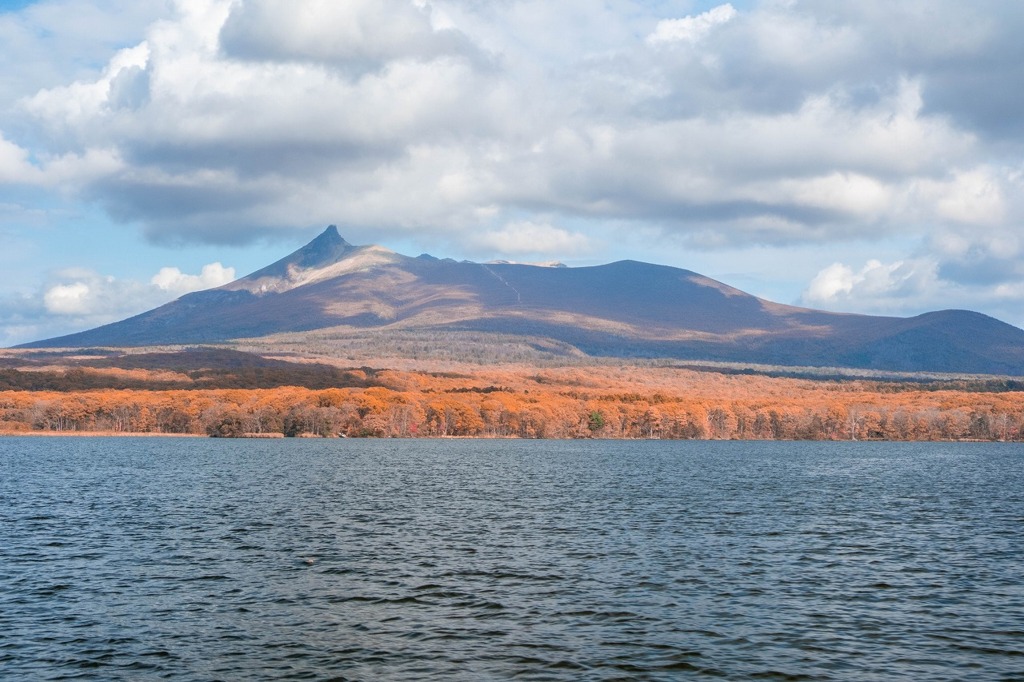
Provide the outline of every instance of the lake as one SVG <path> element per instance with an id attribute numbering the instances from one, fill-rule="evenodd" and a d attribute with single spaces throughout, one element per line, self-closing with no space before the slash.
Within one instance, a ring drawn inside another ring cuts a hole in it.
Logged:
<path id="1" fill-rule="evenodd" d="M 1024 679 L 1024 448 L 1016 444 L 432 440 L 237 440 L 138 438 L 0 438 L 0 679 L 193 680 L 310 679 L 359 680 L 577 680 L 717 678 L 876 680 Z"/>

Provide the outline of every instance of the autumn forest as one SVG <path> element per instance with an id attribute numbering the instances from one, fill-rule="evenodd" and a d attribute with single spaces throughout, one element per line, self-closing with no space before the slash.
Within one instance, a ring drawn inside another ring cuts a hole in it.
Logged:
<path id="1" fill-rule="evenodd" d="M 416 437 L 869 440 L 985 440 L 1018 441 L 1024 439 L 1024 393 L 1016 382 L 1004 380 L 910 381 L 785 377 L 712 371 L 651 363 L 632 363 L 537 367 L 525 365 L 465 366 L 455 370 L 343 368 L 321 364 L 264 361 L 253 367 L 237 361 L 241 355 L 219 357 L 220 370 L 153 367 L 154 363 L 100 361 L 85 367 L 24 367 L 0 369 L 0 433 L 105 433 L 174 434 L 231 437 Z"/>

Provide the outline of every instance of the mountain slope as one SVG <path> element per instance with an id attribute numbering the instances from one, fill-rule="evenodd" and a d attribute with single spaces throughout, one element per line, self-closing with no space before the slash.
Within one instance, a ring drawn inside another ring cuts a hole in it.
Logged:
<path id="1" fill-rule="evenodd" d="M 968 311 L 945 311 L 904 318 L 829 313 L 768 302 L 688 270 L 630 261 L 580 268 L 550 267 L 504 263 L 485 264 L 421 256 L 414 259 L 377 246 L 351 246 L 332 226 L 306 246 L 275 263 L 220 288 L 194 293 L 133 318 L 76 334 L 33 343 L 26 347 L 124 346 L 207 343 L 334 327 L 381 330 L 426 329 L 455 334 L 466 331 L 541 336 L 568 343 L 591 355 L 676 358 L 917 371 L 1024 374 L 1024 331 L 992 318 Z"/>

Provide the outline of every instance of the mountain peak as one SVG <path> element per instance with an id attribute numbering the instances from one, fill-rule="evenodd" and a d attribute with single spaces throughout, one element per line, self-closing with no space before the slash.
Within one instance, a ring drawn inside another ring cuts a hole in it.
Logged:
<path id="1" fill-rule="evenodd" d="M 317 267 L 335 262 L 356 248 L 342 237 L 335 225 L 330 225 L 319 235 L 307 244 L 275 265 L 286 261 L 292 265 L 304 268 Z"/>
<path id="2" fill-rule="evenodd" d="M 344 244 L 350 246 L 351 246 L 340 234 L 336 225 L 331 224 L 309 244 L 313 244 L 318 242 Z"/>
<path id="3" fill-rule="evenodd" d="M 319 235 L 304 246 L 282 259 L 243 278 L 222 287 L 228 290 L 247 290 L 255 294 L 280 293 L 305 285 L 351 272 L 393 262 L 401 256 L 380 246 L 355 246 L 343 239 L 335 225 L 330 225 Z"/>

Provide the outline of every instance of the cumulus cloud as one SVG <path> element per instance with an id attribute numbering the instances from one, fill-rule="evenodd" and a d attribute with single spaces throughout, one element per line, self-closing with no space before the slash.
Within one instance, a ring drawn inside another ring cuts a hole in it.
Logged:
<path id="1" fill-rule="evenodd" d="M 205 265 L 197 275 L 188 274 L 175 267 L 164 267 L 147 282 L 127 279 L 120 279 L 83 268 L 73 268 L 56 273 L 53 280 L 38 295 L 22 297 L 20 308 L 25 312 L 35 309 L 82 326 L 95 326 L 127 317 L 157 306 L 186 293 L 222 285 L 234 280 L 235 270 L 218 262 Z"/>
<path id="2" fill-rule="evenodd" d="M 919 256 L 885 263 L 875 259 L 869 260 L 859 267 L 840 262 L 833 263 L 819 271 L 804 290 L 799 302 L 809 307 L 859 313 L 907 316 L 931 310 L 958 308 L 983 311 L 1000 319 L 1019 326 L 1024 325 L 1020 302 L 1024 294 L 1024 272 L 1005 273 L 995 282 L 983 282 L 976 278 L 954 278 L 947 275 L 946 266 L 931 256 Z"/>
<path id="3" fill-rule="evenodd" d="M 582 233 L 573 232 L 544 223 L 528 221 L 520 221 L 507 224 L 501 229 L 478 234 L 472 241 L 477 249 L 511 255 L 537 255 L 570 256 L 586 253 L 591 247 L 590 239 Z"/>
<path id="4" fill-rule="evenodd" d="M 600 14 L 584 40 L 569 27 L 579 18 L 576 5 L 508 4 L 488 8 L 465 2 L 356 1 L 194 0 L 177 4 L 177 17 L 153 24 L 142 42 L 114 53 L 98 78 L 42 90 L 22 102 L 22 111 L 56 142 L 50 174 L 78 159 L 109 159 L 108 164 L 79 162 L 74 184 L 121 220 L 139 223 L 154 239 L 238 242 L 271 231 L 336 221 L 367 232 L 493 232 L 523 213 L 645 222 L 718 248 L 745 242 L 790 243 L 886 232 L 895 224 L 1010 219 L 1000 203 L 998 178 L 1009 170 L 990 162 L 986 178 L 978 177 L 978 135 L 928 111 L 928 73 L 865 65 L 877 14 L 829 12 L 827 7 L 774 4 L 743 14 L 728 3 L 694 16 L 659 18 L 645 40 L 605 28 L 613 17 Z M 577 52 L 556 68 L 506 38 L 503 25 L 524 26 L 524 9 L 568 30 L 563 43 Z M 702 42 L 700 51 L 662 51 L 669 44 Z M 782 97 L 771 102 L 755 100 L 762 91 Z"/>
<path id="5" fill-rule="evenodd" d="M 79 281 L 69 284 L 56 284 L 44 293 L 44 305 L 49 312 L 61 315 L 81 315 L 91 313 L 96 300 L 89 297 L 93 291 L 87 283 Z"/>
<path id="6" fill-rule="evenodd" d="M 43 88 L 61 86 L 76 80 L 95 77 L 95 67 L 106 63 L 119 48 L 136 43 L 154 21 L 169 14 L 172 3 L 165 0 L 134 0 L 130 3 L 119 0 L 38 0 L 1 5 L 7 11 L 0 11 L 0 43 L 5 47 L 0 52 L 0 101 L 8 104 L 24 96 L 30 96 Z"/>
<path id="7" fill-rule="evenodd" d="M 870 260 L 858 270 L 842 263 L 835 263 L 821 270 L 810 283 L 803 295 L 803 301 L 809 305 L 834 309 L 848 309 L 852 306 L 862 309 L 884 310 L 904 306 L 909 298 L 933 295 L 941 285 L 938 279 L 936 263 L 926 260 L 900 261 L 884 264 L 877 260 Z"/>
<path id="8" fill-rule="evenodd" d="M 987 0 L 966 4 L 954 2 L 924 3 L 897 3 L 875 0 L 850 3 L 838 3 L 825 0 L 801 0 L 800 11 L 829 24 L 850 27 L 857 31 L 862 46 L 859 61 L 876 74 L 891 70 L 894 64 L 901 71 L 926 75 L 925 113 L 950 116 L 958 125 L 976 132 L 980 136 L 1019 147 L 1024 122 L 1018 114 L 1024 104 L 1024 73 L 1018 66 L 1024 58 L 1024 46 L 1019 37 L 1024 18 L 1024 5 Z"/>
<path id="9" fill-rule="evenodd" d="M 46 338 L 50 338 L 116 321 L 159 306 L 189 292 L 221 286 L 235 279 L 235 269 L 215 262 L 203 266 L 198 274 L 189 274 L 176 267 L 163 267 L 147 281 L 105 275 L 87 268 L 69 268 L 53 273 L 43 285 L 16 292 L 0 292 L 0 347 Z"/>
<path id="10" fill-rule="evenodd" d="M 708 34 L 714 27 L 726 23 L 736 17 L 737 13 L 733 5 L 726 3 L 701 14 L 677 19 L 667 19 L 659 21 L 654 32 L 647 37 L 647 42 L 654 45 L 679 42 L 696 43 Z"/>
<path id="11" fill-rule="evenodd" d="M 220 42 L 226 55 L 259 60 L 298 60 L 316 63 L 328 63 L 360 73 L 382 67 L 392 61 L 403 59 L 431 60 L 439 57 L 472 54 L 472 44 L 459 32 L 452 28 L 437 30 L 431 19 L 431 7 L 423 3 L 411 3 L 406 0 L 349 0 L 340 3 L 333 0 L 305 0 L 298 4 L 291 0 L 250 0 L 233 6 L 220 32 Z"/>
<path id="12" fill-rule="evenodd" d="M 454 158 L 479 168 L 482 149 L 464 146 L 467 139 L 501 137 L 501 128 L 516 128 L 504 119 L 511 101 L 485 65 L 460 57 L 467 40 L 452 38 L 452 29 L 434 30 L 427 11 L 405 2 L 392 2 L 396 11 L 385 18 L 379 3 L 303 3 L 296 12 L 294 3 L 199 1 L 180 4 L 177 21 L 154 24 L 144 41 L 113 56 L 98 79 L 45 89 L 21 101 L 21 111 L 61 149 L 61 159 L 104 156 L 124 163 L 94 168 L 92 177 L 79 177 L 75 184 L 84 196 L 100 201 L 115 218 L 140 223 L 153 239 L 239 242 L 274 229 L 293 229 L 327 221 L 417 228 L 420 222 L 403 217 L 421 214 L 421 207 L 404 198 L 425 178 L 423 193 L 442 205 L 431 217 L 436 228 L 460 210 L 478 211 L 482 197 L 431 193 L 433 183 L 450 183 L 451 176 L 421 178 L 423 156 Z M 285 52 L 300 45 L 323 50 L 355 50 L 360 55 L 276 52 L 234 54 L 248 30 L 255 40 L 281 40 Z M 336 59 L 378 59 L 380 68 L 354 77 L 336 72 Z M 385 200 L 367 216 L 365 198 L 383 194 Z M 359 34 L 351 40 L 335 34 L 338 26 Z M 222 44 L 221 33 L 232 35 L 230 45 Z M 267 26 L 284 26 L 281 32 L 266 31 Z"/>
<path id="13" fill-rule="evenodd" d="M 0 183 L 25 183 L 37 179 L 38 171 L 29 161 L 28 151 L 5 139 L 0 132 Z"/>
<path id="14" fill-rule="evenodd" d="M 935 206 L 935 217 L 947 223 L 975 226 L 987 226 L 998 225 L 1005 221 L 1007 208 L 1003 187 L 1004 178 L 1000 176 L 1000 169 L 985 167 L 955 170 L 951 178 L 940 180 L 922 180 L 917 187 L 922 199 Z"/>
<path id="15" fill-rule="evenodd" d="M 199 275 L 191 275 L 184 273 L 176 267 L 164 267 L 149 281 L 162 291 L 179 295 L 195 291 L 221 286 L 235 280 L 235 268 L 225 267 L 219 262 L 203 265 Z"/>

